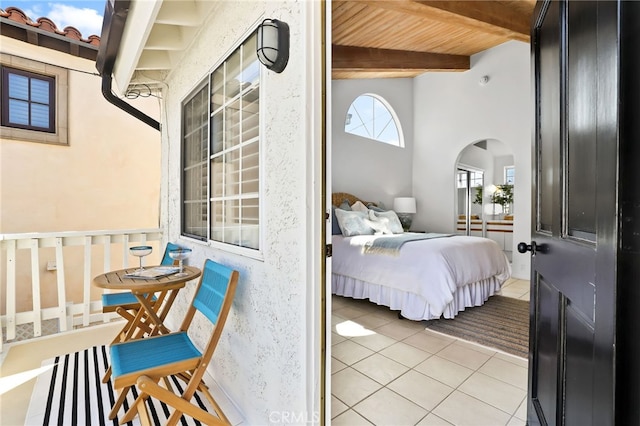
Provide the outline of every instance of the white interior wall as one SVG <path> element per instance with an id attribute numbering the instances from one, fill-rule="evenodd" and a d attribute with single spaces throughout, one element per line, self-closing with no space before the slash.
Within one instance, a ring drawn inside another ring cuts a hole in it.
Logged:
<path id="1" fill-rule="evenodd" d="M 429 207 L 418 211 L 414 219 L 415 227 L 436 232 L 452 232 L 454 228 L 455 188 L 455 173 L 457 156 L 468 144 L 485 139 L 495 139 L 507 145 L 513 151 L 515 168 L 514 213 L 514 249 L 518 242 L 530 240 L 531 206 L 531 125 L 533 114 L 530 89 L 530 73 L 529 44 L 514 41 L 503 44 L 471 57 L 471 70 L 459 73 L 428 73 L 414 79 L 414 98 L 414 116 L 419 118 L 414 121 L 413 193 L 420 205 Z M 525 279 L 529 277 L 529 256 L 515 253 L 513 261 L 513 276 Z M 485 86 L 478 83 L 485 74 L 491 79 Z"/>
<path id="2" fill-rule="evenodd" d="M 332 163 L 332 192 L 347 192 L 367 201 L 377 202 L 381 201 L 388 207 L 392 206 L 393 198 L 397 196 L 410 196 L 412 192 L 412 172 L 411 168 L 413 151 L 413 79 L 363 79 L 361 80 L 336 80 L 332 81 Z M 355 98 L 366 93 L 377 94 L 386 100 L 396 113 L 404 134 L 405 147 L 401 148 L 345 133 L 344 126 L 347 111 Z"/>

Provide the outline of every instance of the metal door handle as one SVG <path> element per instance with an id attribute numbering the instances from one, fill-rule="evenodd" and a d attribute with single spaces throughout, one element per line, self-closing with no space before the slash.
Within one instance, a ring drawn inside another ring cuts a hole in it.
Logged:
<path id="1" fill-rule="evenodd" d="M 535 241 L 532 241 L 531 244 L 527 244 L 524 242 L 520 242 L 517 247 L 518 252 L 523 254 L 529 251 L 533 254 L 531 255 L 535 257 L 537 250 L 538 247 Z"/>

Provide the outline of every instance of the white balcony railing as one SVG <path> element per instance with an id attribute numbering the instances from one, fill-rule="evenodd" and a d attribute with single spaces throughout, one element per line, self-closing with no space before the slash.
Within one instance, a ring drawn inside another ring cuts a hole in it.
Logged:
<path id="1" fill-rule="evenodd" d="M 130 257 L 128 247 L 145 243 L 155 248 L 153 254 L 146 260 L 145 264 L 158 264 L 163 253 L 159 247 L 162 231 L 158 229 L 136 229 L 131 230 L 9 234 L 0 234 L 0 294 L 5 303 L 1 306 L 0 353 L 4 341 L 16 340 L 16 328 L 32 327 L 32 337 L 42 336 L 43 322 L 56 322 L 57 331 L 65 331 L 77 326 L 87 326 L 93 322 L 110 320 L 112 316 L 102 314 L 101 298 L 102 290 L 92 286 L 93 277 L 104 272 L 128 267 L 130 262 L 137 262 L 137 258 Z"/>

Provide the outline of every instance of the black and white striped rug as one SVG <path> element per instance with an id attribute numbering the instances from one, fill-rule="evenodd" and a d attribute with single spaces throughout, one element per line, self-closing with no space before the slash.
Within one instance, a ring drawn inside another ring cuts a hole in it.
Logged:
<path id="1" fill-rule="evenodd" d="M 134 388 L 130 392 L 116 419 L 109 420 L 108 415 L 118 393 L 113 388 L 111 379 L 108 383 L 102 383 L 101 379 L 109 365 L 109 349 L 104 346 L 97 346 L 78 352 L 59 356 L 42 362 L 42 367 L 50 367 L 39 376 L 34 387 L 25 423 L 31 425 L 119 425 L 118 418 L 123 415 L 138 395 Z M 157 425 L 164 424 L 173 409 L 150 397 L 147 401 L 148 410 L 153 422 Z M 207 398 L 197 392 L 191 402 L 210 412 L 214 412 Z M 181 420 L 181 425 L 200 425 L 200 422 L 184 415 Z M 181 393 L 185 383 L 172 377 L 172 385 Z M 133 422 L 127 424 L 131 426 L 141 424 L 137 415 Z"/>

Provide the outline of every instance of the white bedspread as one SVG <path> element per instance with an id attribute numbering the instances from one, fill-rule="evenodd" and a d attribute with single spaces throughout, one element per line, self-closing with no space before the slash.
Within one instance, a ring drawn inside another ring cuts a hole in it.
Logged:
<path id="1" fill-rule="evenodd" d="M 333 235 L 332 273 L 338 275 L 419 296 L 429 304 L 430 316 L 438 317 L 445 311 L 445 307 L 454 301 L 454 294 L 462 287 L 492 278 L 502 283 L 510 277 L 511 269 L 506 255 L 494 241 L 485 238 L 466 236 L 456 236 L 408 242 L 404 244 L 398 257 L 381 254 L 362 254 L 362 245 L 376 237 L 372 235 L 348 237 Z"/>

